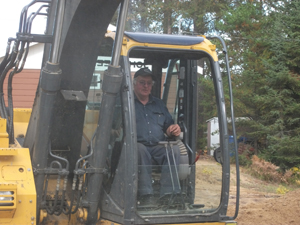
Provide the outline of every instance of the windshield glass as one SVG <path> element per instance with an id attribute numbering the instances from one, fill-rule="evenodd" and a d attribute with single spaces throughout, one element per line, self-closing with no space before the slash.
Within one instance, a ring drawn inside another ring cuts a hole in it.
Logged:
<path id="1" fill-rule="evenodd" d="M 152 88 L 151 95 L 162 100 L 175 124 L 179 124 L 182 132 L 180 138 L 158 144 L 159 151 L 163 152 L 165 159 L 161 161 L 153 156 L 151 165 L 139 165 L 139 182 L 137 201 L 137 206 L 138 212 L 142 215 L 153 215 L 176 214 L 180 213 L 187 214 L 199 213 L 203 214 L 215 211 L 220 205 L 222 182 L 222 165 L 214 160 L 214 150 L 220 147 L 218 124 L 218 120 L 214 120 L 217 113 L 216 99 L 214 89 L 212 71 L 209 59 L 204 57 L 199 60 L 190 60 L 187 58 L 178 58 L 166 57 L 167 54 L 163 54 L 146 52 L 144 57 L 130 57 L 132 77 L 140 69 L 146 67 L 152 71 L 155 77 L 155 83 Z M 211 102 L 203 102 L 204 95 L 210 95 Z M 155 151 L 154 147 L 145 145 L 148 152 Z M 142 194 L 146 192 L 140 190 L 151 190 L 150 194 Z M 196 72 L 196 75 L 191 68 L 192 61 Z M 195 86 L 190 84 L 195 80 Z M 137 120 L 137 126 L 141 123 Z M 138 56 L 142 55 L 140 50 Z M 140 113 L 137 111 L 137 118 Z M 131 55 L 135 56 L 134 51 Z M 138 142 L 138 149 L 140 145 Z M 174 163 L 175 160 L 178 164 Z"/>

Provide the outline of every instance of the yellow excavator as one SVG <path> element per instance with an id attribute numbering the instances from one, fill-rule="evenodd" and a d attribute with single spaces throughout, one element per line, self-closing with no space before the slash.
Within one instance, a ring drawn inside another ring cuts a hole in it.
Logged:
<path id="1" fill-rule="evenodd" d="M 232 126 L 231 131 L 236 140 L 231 86 L 226 46 L 220 37 L 190 36 L 126 32 L 125 27 L 129 0 L 34 0 L 21 11 L 19 30 L 15 38 L 8 38 L 6 55 L 0 65 L 0 86 L 1 90 L 0 107 L 0 224 L 191 224 L 222 225 L 237 224 L 234 220 L 238 216 L 239 200 L 239 174 L 236 141 L 232 148 L 229 142 L 228 120 Z M 132 79 L 134 72 L 143 67 L 149 67 L 157 78 L 151 94 L 161 99 L 166 105 L 175 122 L 179 124 L 182 131 L 179 140 L 169 140 L 163 143 L 167 148 L 176 142 L 180 148 L 180 164 L 173 170 L 172 181 L 179 184 L 180 192 L 171 194 L 168 200 L 159 201 L 160 177 L 160 165 L 152 168 L 152 181 L 154 196 L 157 200 L 155 205 L 141 205 L 138 196 L 138 185 L 139 173 L 135 111 Z M 31 42 L 45 43 L 42 68 L 34 102 L 32 109 L 14 109 L 13 104 L 13 78 L 16 73 L 22 72 Z M 202 84 L 203 78 L 208 78 L 214 88 L 213 100 L 209 104 L 216 109 L 219 129 L 219 146 L 213 152 L 215 160 L 196 160 L 198 152 L 197 140 L 207 134 L 199 130 L 199 124 L 204 123 L 199 104 L 205 91 Z M 230 152 L 235 152 L 236 162 L 236 189 L 233 215 L 228 215 L 230 184 Z M 47 28 L 45 34 L 31 34 L 32 21 L 41 15 L 47 16 Z M 220 69 L 216 48 L 213 40 L 221 42 L 226 68 Z M 119 12 L 116 32 L 106 31 L 115 11 Z M 224 76 L 228 82 L 230 101 L 227 108 L 223 86 Z M 30 14 L 28 10 L 37 3 L 43 3 L 38 10 Z M 7 103 L 4 98 L 3 83 L 8 80 Z M 226 109 L 230 111 L 227 116 Z"/>

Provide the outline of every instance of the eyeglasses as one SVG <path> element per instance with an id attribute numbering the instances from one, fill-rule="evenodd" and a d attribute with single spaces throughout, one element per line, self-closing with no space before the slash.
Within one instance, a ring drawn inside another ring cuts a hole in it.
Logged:
<path id="1" fill-rule="evenodd" d="M 145 86 L 147 83 L 147 86 L 151 86 L 154 85 L 154 81 L 148 81 L 148 82 L 141 80 L 143 81 L 138 81 L 138 82 L 141 86 Z"/>

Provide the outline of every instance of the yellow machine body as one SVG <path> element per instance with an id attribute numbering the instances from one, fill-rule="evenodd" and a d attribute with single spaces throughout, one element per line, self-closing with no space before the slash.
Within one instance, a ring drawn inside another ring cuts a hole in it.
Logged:
<path id="1" fill-rule="evenodd" d="M 0 224 L 36 224 L 36 192 L 30 156 L 28 148 L 22 148 L 20 145 L 16 144 L 9 146 L 8 141 L 8 135 L 6 132 L 6 120 L 1 118 L 0 123 L 0 166 Z M 17 135 L 26 132 L 29 116 L 26 121 L 26 114 L 30 116 L 31 109 L 20 111 L 16 110 L 15 118 L 17 122 L 15 125 L 17 133 Z"/>
<path id="2" fill-rule="evenodd" d="M 200 43 L 192 45 L 174 45 L 158 44 L 146 43 L 138 42 L 134 40 L 127 37 L 123 38 L 122 46 L 121 55 L 126 56 L 128 55 L 128 51 L 135 47 L 144 47 L 164 49 L 178 49 L 195 50 L 199 51 L 200 50 L 206 52 L 211 55 L 214 61 L 218 61 L 218 57 L 216 51 L 216 45 L 212 44 L 208 39 L 206 39 L 204 35 L 204 41 Z M 112 37 L 110 38 L 114 38 L 114 35 L 106 35 Z"/>

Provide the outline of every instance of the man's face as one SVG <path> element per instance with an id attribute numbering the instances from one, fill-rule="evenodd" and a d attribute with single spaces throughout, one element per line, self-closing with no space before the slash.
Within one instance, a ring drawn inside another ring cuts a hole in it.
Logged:
<path id="1" fill-rule="evenodd" d="M 136 78 L 136 82 L 134 86 L 134 91 L 137 96 L 144 97 L 148 97 L 151 92 L 152 87 L 153 83 L 152 77 L 150 76 L 139 76 Z"/>

